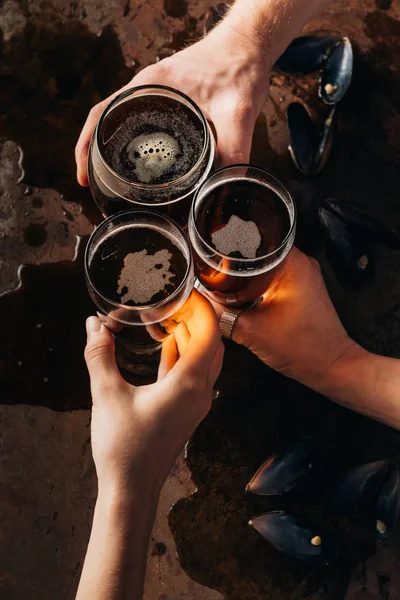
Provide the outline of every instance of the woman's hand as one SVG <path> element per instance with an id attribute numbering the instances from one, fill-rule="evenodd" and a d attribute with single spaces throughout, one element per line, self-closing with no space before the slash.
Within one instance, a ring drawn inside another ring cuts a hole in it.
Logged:
<path id="1" fill-rule="evenodd" d="M 189 300 L 167 325 L 174 332 L 164 341 L 157 383 L 148 386 L 136 387 L 129 384 L 122 378 L 115 361 L 113 337 L 97 317 L 90 317 L 87 322 L 88 340 L 85 356 L 90 376 L 93 401 L 92 424 L 92 447 L 100 488 L 127 489 L 139 480 L 157 489 L 161 486 L 175 460 L 197 426 L 210 410 L 213 387 L 222 367 L 223 347 L 214 311 L 208 301 L 194 290 Z"/>
<path id="2" fill-rule="evenodd" d="M 251 35 L 231 25 L 228 18 L 219 25 L 204 39 L 178 53 L 144 69 L 123 88 L 92 108 L 82 131 L 76 147 L 77 177 L 80 184 L 84 186 L 88 185 L 87 170 L 88 150 L 91 136 L 99 118 L 108 104 L 117 94 L 130 87 L 142 85 L 161 84 L 175 88 L 185 93 L 195 101 L 215 127 L 218 139 L 217 144 L 219 165 L 249 161 L 253 130 L 258 115 L 267 97 L 269 85 L 269 64 L 267 54 L 255 34 Z"/>

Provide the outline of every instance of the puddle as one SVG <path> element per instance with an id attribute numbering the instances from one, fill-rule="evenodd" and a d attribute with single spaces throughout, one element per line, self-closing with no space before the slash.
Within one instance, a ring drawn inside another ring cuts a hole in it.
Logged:
<path id="1" fill-rule="evenodd" d="M 345 534 L 344 551 L 336 565 L 324 570 L 312 570 L 276 552 L 246 524 L 250 519 L 270 510 L 287 510 L 296 514 L 306 514 L 311 521 L 336 530 L 335 523 L 322 519 L 318 506 L 316 489 L 311 490 L 310 497 L 293 500 L 261 498 L 244 493 L 245 487 L 256 470 L 273 451 L 290 440 L 308 434 L 321 441 L 327 452 L 327 465 L 332 477 L 334 472 L 331 462 L 342 469 L 386 456 L 398 456 L 400 452 L 399 434 L 367 419 L 361 418 L 291 381 L 287 380 L 264 367 L 244 350 L 235 352 L 230 344 L 226 353 L 224 374 L 217 386 L 220 396 L 209 416 L 199 428 L 188 448 L 188 463 L 198 490 L 193 496 L 181 500 L 172 508 L 169 519 L 183 567 L 190 577 L 202 584 L 215 588 L 230 600 L 258 600 L 264 598 L 275 600 L 293 600 L 308 597 L 315 599 L 342 598 L 355 564 L 376 553 L 376 546 L 370 531 L 371 522 L 363 519 L 354 522 L 351 528 L 344 520 L 337 532 L 339 539 Z M 396 551 L 390 539 L 386 550 Z"/>
<path id="2" fill-rule="evenodd" d="M 86 340 L 85 327 L 85 319 L 95 311 L 87 293 L 84 277 L 81 252 L 77 260 L 51 265 L 28 265 L 21 269 L 21 284 L 18 289 L 0 297 L 0 312 L 4 317 L 2 327 L 2 343 L 0 349 L 0 402 L 7 404 L 25 403 L 46 406 L 55 410 L 63 410 L 81 408 L 89 408 L 91 404 L 89 381 L 83 357 L 83 352 Z M 81 241 L 81 250 L 85 244 L 85 240 Z"/>

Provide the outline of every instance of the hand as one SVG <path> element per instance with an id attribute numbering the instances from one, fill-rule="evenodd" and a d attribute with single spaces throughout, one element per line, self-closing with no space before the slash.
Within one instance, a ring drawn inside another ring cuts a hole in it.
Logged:
<path id="1" fill-rule="evenodd" d="M 241 312 L 236 320 L 233 331 L 233 340 L 247 347 L 266 364 L 278 371 L 322 393 L 328 389 L 336 371 L 345 358 L 354 357 L 361 349 L 347 334 L 332 304 L 326 289 L 318 262 L 293 248 L 285 264 L 282 278 L 266 295 L 260 305 L 253 309 Z M 213 303 L 218 317 L 222 314 L 223 306 Z"/>
<path id="2" fill-rule="evenodd" d="M 269 65 L 266 51 L 257 44 L 257 35 L 247 35 L 230 26 L 229 19 L 226 19 L 204 39 L 178 53 L 144 69 L 123 88 L 92 108 L 82 131 L 75 150 L 78 182 L 84 186 L 88 186 L 87 169 L 88 150 L 91 136 L 101 114 L 112 99 L 124 90 L 134 86 L 153 84 L 163 84 L 177 89 L 185 93 L 197 103 L 207 117 L 215 126 L 218 140 L 217 146 L 220 165 L 249 161 L 253 130 L 258 115 L 267 97 L 269 84 Z"/>
<path id="3" fill-rule="evenodd" d="M 93 455 L 99 481 L 99 488 L 110 487 L 119 489 L 129 487 L 138 478 L 157 488 L 161 486 L 175 460 L 197 426 L 210 410 L 213 387 L 222 367 L 223 351 L 219 328 L 211 304 L 195 290 L 183 307 L 167 325 L 174 332 L 164 341 L 157 383 L 148 386 L 136 387 L 129 384 L 122 378 L 115 361 L 113 339 L 111 333 L 97 317 L 90 317 L 87 322 L 88 341 L 85 351 L 85 358 L 90 375 L 93 404 L 91 429 Z"/>

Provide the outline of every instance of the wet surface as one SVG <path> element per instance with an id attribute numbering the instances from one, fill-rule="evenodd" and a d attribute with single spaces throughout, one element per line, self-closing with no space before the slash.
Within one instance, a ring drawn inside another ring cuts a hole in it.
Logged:
<path id="1" fill-rule="evenodd" d="M 60 263 L 55 265 L 25 266 L 21 272 L 21 285 L 19 289 L 0 298 L 0 309 L 7 318 L 2 325 L 3 341 L 0 351 L 0 384 L 2 391 L 2 403 L 20 403 L 44 405 L 55 410 L 62 410 L 78 408 L 90 408 L 91 404 L 87 374 L 83 358 L 85 339 L 84 320 L 93 313 L 93 307 L 87 293 L 83 271 L 80 261 Z"/>
<path id="2" fill-rule="evenodd" d="M 0 205 L 0 308 L 3 319 L 0 352 L 0 402 L 16 406 L 0 406 L 4 473 L 2 510 L 7 523 L 0 548 L 0 600 L 72 599 L 86 544 L 95 489 L 88 434 L 88 411 L 58 413 L 26 404 L 44 405 L 56 411 L 90 407 L 88 381 L 83 360 L 84 318 L 95 310 L 86 293 L 82 265 L 83 243 L 100 216 L 87 190 L 80 189 L 75 182 L 74 145 L 90 107 L 129 80 L 138 69 L 177 50 L 202 33 L 203 17 L 209 5 L 202 0 L 183 1 L 149 0 L 138 3 L 115 0 L 94 9 L 86 3 L 57 1 L 47 3 L 6 1 L 0 8 L 3 42 L 0 81 L 1 194 Z M 386 457 L 400 457 L 400 437 L 396 432 L 352 413 L 272 372 L 243 349 L 228 344 L 218 400 L 188 446 L 188 463 L 198 490 L 195 495 L 183 463 L 172 474 L 163 497 L 149 553 L 147 599 L 177 598 L 217 599 L 219 594 L 195 583 L 215 588 L 230 600 L 287 599 L 393 599 L 400 596 L 400 540 L 396 533 L 378 548 L 365 521 L 328 523 L 346 543 L 338 563 L 326 571 L 316 573 L 276 553 L 247 524 L 248 519 L 272 508 L 286 508 L 286 504 L 244 496 L 244 489 L 252 474 L 274 449 L 307 432 L 326 444 L 328 460 L 341 468 Z M 399 189 L 400 185 L 400 8 L 397 2 L 344 0 L 333 4 L 323 17 L 308 26 L 308 30 L 332 30 L 349 36 L 355 47 L 354 81 L 338 112 L 337 129 L 331 158 L 320 175 L 308 179 L 296 171 L 287 152 L 286 108 L 293 99 L 305 103 L 313 114 L 323 119 L 316 76 L 301 78 L 273 71 L 271 82 L 271 98 L 259 120 L 254 138 L 253 160 L 276 172 L 289 185 L 299 204 L 298 246 L 320 258 L 326 282 L 342 320 L 353 336 L 370 350 L 400 358 L 400 293 L 399 252 L 372 246 L 376 273 L 374 280 L 355 292 L 344 289 L 337 281 L 326 257 L 316 218 L 316 207 L 327 196 L 362 204 L 393 227 L 400 227 Z M 288 508 L 320 523 L 321 516 L 317 498 L 296 502 Z M 164 517 L 172 503 L 185 495 L 170 512 L 171 536 Z M 182 566 L 193 582 L 182 574 L 175 556 L 174 539 Z"/>

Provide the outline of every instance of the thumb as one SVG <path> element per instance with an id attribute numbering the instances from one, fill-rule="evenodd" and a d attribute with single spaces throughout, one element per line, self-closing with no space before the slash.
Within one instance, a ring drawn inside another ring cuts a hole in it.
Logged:
<path id="1" fill-rule="evenodd" d="M 217 141 L 218 163 L 219 167 L 237 163 L 248 163 L 250 159 L 253 132 L 255 123 L 253 117 L 249 117 L 248 113 L 235 112 L 235 115 L 229 112 L 224 114 L 220 114 L 218 119 L 215 120 L 215 126 L 217 133 Z"/>
<path id="2" fill-rule="evenodd" d="M 97 317 L 92 316 L 88 318 L 86 322 L 87 342 L 84 355 L 90 378 L 91 383 L 92 395 L 97 397 L 101 391 L 115 387 L 120 386 L 124 381 L 118 369 L 115 358 L 115 348 L 113 338 L 110 332 Z"/>

